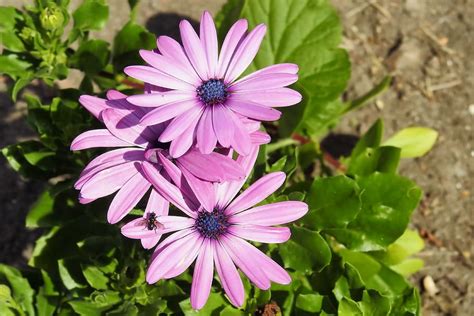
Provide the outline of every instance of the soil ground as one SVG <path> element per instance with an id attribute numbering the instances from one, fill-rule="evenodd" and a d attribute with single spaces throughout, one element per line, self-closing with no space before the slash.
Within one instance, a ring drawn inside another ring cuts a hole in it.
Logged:
<path id="1" fill-rule="evenodd" d="M 426 126 L 438 130 L 440 136 L 434 149 L 423 158 L 402 161 L 401 173 L 413 179 L 424 189 L 425 198 L 413 218 L 412 226 L 420 231 L 426 241 L 426 248 L 419 254 L 425 261 L 425 266 L 413 279 L 419 286 L 422 294 L 424 315 L 471 315 L 474 307 L 473 262 L 473 204 L 474 149 L 473 145 L 474 113 L 474 22 L 474 0 L 353 0 L 333 0 L 344 25 L 343 46 L 349 51 L 353 65 L 352 78 L 345 97 L 352 99 L 366 92 L 389 73 L 395 78 L 390 89 L 382 96 L 362 109 L 346 116 L 334 132 L 361 135 L 379 116 L 384 119 L 387 136 L 402 128 L 410 126 Z M 41 189 L 41 184 L 22 180 L 7 165 L 4 158 L 0 156 L 0 232 L 0 262 L 18 265 L 23 264 L 36 234 L 23 228 L 25 214 Z M 169 0 L 153 1 L 141 1 L 138 20 L 155 33 L 176 35 L 176 25 L 182 17 L 198 20 L 203 8 L 215 13 L 225 1 L 221 0 Z M 0 93 L 0 147 L 34 136 L 24 121 L 25 107 L 21 101 L 15 106 L 9 101 L 5 93 Z M 128 17 L 126 0 L 109 1 L 112 18 L 104 30 L 93 35 L 110 40 Z M 423 285 L 425 277 L 432 277 L 439 293 L 430 295 Z M 20 5 L 29 1 L 0 0 L 0 5 Z M 73 77 L 60 84 L 76 86 L 77 80 Z M 1 82 L 0 91 L 5 91 L 5 83 Z M 72 1 L 74 7 L 79 1 Z"/>

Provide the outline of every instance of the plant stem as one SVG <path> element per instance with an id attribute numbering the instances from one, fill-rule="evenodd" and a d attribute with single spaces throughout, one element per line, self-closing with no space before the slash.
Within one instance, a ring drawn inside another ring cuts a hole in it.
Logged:
<path id="1" fill-rule="evenodd" d="M 291 138 L 284 138 L 274 143 L 268 144 L 267 147 L 267 153 L 270 153 L 279 149 L 282 148 L 293 145 L 297 145 L 300 142 Z"/>

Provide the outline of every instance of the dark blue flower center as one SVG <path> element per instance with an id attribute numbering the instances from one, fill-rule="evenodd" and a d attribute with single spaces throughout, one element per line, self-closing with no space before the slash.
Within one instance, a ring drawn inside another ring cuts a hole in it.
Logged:
<path id="1" fill-rule="evenodd" d="M 205 211 L 199 212 L 198 216 L 195 223 L 195 227 L 203 237 L 217 239 L 220 235 L 224 234 L 229 226 L 228 219 L 224 212 L 216 209 L 212 212 Z"/>
<path id="2" fill-rule="evenodd" d="M 208 105 L 212 105 L 224 103 L 227 98 L 228 94 L 226 85 L 224 84 L 223 80 L 217 79 L 210 79 L 202 84 L 201 86 L 197 88 L 197 93 L 201 101 Z"/>

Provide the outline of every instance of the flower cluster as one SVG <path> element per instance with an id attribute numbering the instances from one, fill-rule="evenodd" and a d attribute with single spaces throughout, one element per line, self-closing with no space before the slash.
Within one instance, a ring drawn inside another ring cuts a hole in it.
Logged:
<path id="1" fill-rule="evenodd" d="M 146 82 L 143 94 L 128 96 L 116 91 L 108 91 L 106 99 L 85 95 L 80 97 L 80 103 L 104 124 L 106 128 L 87 131 L 76 137 L 71 146 L 72 150 L 102 147 L 115 147 L 92 160 L 84 169 L 74 187 L 80 191 L 80 203 L 89 203 L 99 198 L 116 193 L 109 207 L 107 218 L 112 225 L 123 219 L 144 197 L 148 196 L 144 215 L 122 226 L 122 234 L 127 237 L 140 240 L 144 248 L 155 248 L 146 276 L 147 283 L 152 283 L 180 275 L 195 261 L 191 293 L 191 304 L 196 310 L 204 307 L 210 292 L 215 268 L 222 286 L 232 304 L 242 306 L 244 297 L 244 289 L 237 267 L 260 289 L 269 289 L 271 281 L 287 285 L 291 280 L 287 272 L 271 259 L 246 240 L 264 243 L 282 243 L 290 238 L 290 228 L 278 226 L 299 219 L 309 210 L 304 202 L 288 201 L 256 206 L 277 190 L 285 182 L 285 173 L 275 172 L 263 177 L 238 194 L 252 171 L 260 145 L 270 142 L 270 136 L 260 130 L 260 121 L 277 121 L 282 113 L 272 108 L 293 105 L 301 101 L 301 95 L 287 86 L 297 81 L 298 66 L 293 64 L 277 64 L 241 77 L 257 53 L 266 31 L 265 25 L 260 25 L 247 33 L 247 20 L 240 20 L 232 25 L 219 51 L 215 25 L 210 14 L 206 11 L 201 18 L 199 37 L 187 20 L 179 24 L 183 46 L 170 37 L 162 36 L 157 39 L 157 49 L 153 51 L 139 51 L 147 66 L 132 66 L 125 68 L 125 73 L 134 78 Z M 171 204 L 185 215 L 169 214 Z"/>

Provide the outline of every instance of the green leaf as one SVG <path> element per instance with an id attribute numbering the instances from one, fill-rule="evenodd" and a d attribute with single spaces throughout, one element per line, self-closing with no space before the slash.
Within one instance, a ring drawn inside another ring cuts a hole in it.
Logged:
<path id="1" fill-rule="evenodd" d="M 76 28 L 84 31 L 93 30 L 99 30 L 103 28 L 108 20 L 109 12 L 108 6 L 101 0 L 85 0 L 73 13 L 74 24 L 74 28 Z"/>
<path id="2" fill-rule="evenodd" d="M 23 17 L 20 11 L 13 7 L 0 7 L 0 43 L 3 48 L 13 52 L 23 52 L 25 49 L 24 44 L 18 36 L 18 30 L 16 29 L 17 21 L 23 20 Z"/>
<path id="3" fill-rule="evenodd" d="M 17 55 L 0 55 L 0 74 L 5 74 L 13 77 L 22 76 L 27 76 L 28 73 L 27 70 L 31 65 L 31 64 L 25 61 L 18 59 Z"/>
<path id="4" fill-rule="evenodd" d="M 32 75 L 29 75 L 23 78 L 19 78 L 18 80 L 16 80 L 12 88 L 11 94 L 12 98 L 13 101 L 16 102 L 18 93 L 33 80 Z"/>
<path id="5" fill-rule="evenodd" d="M 91 294 L 89 300 L 80 300 L 68 301 L 68 304 L 72 307 L 74 311 L 80 315 L 89 316 L 98 316 L 103 315 L 103 312 L 109 309 L 113 306 L 121 301 L 121 298 L 118 292 L 112 291 L 106 290 L 108 291 L 97 291 Z"/>
<path id="6" fill-rule="evenodd" d="M 316 313 L 320 311 L 322 307 L 323 300 L 323 296 L 318 294 L 300 294 L 297 296 L 296 303 L 296 307 L 302 310 L 313 313 Z"/>
<path id="7" fill-rule="evenodd" d="M 400 159 L 400 148 L 389 146 L 384 146 L 373 149 L 374 148 L 367 148 L 359 155 L 351 159 L 347 173 L 352 175 L 367 176 L 377 171 L 387 173 L 396 173 Z"/>
<path id="8" fill-rule="evenodd" d="M 284 263 L 285 267 L 295 269 L 293 270 L 309 273 L 314 270 L 320 271 L 331 262 L 331 252 L 327 243 L 318 232 L 312 231 L 305 228 L 293 226 L 291 239 L 285 243 L 279 245 L 279 251 Z"/>
<path id="9" fill-rule="evenodd" d="M 130 21 L 118 32 L 114 39 L 113 50 L 113 64 L 116 72 L 122 72 L 123 68 L 126 66 L 134 64 L 142 64 L 143 62 L 139 55 L 139 49 L 154 49 L 156 44 L 156 39 L 154 35 L 141 26 Z"/>
<path id="10" fill-rule="evenodd" d="M 191 306 L 190 299 L 187 299 L 180 302 L 179 305 L 182 311 L 186 316 L 197 315 L 213 315 L 213 312 L 225 306 L 227 303 L 221 295 L 216 293 L 211 292 L 207 301 L 207 302 L 201 310 L 194 310 Z"/>
<path id="11" fill-rule="evenodd" d="M 34 292 L 26 278 L 24 278 L 18 270 L 12 267 L 0 263 L 0 282 L 3 283 L 8 282 L 11 289 L 11 295 L 15 301 L 21 308 L 21 310 L 25 311 L 28 315 L 34 315 L 33 298 Z M 2 289 L 5 291 L 5 288 Z"/>
<path id="12" fill-rule="evenodd" d="M 380 263 L 369 255 L 364 253 L 353 251 L 346 249 L 342 249 L 338 252 L 342 257 L 346 263 L 355 268 L 364 282 L 366 282 L 372 278 L 376 274 L 380 271 L 381 267 Z"/>
<path id="13" fill-rule="evenodd" d="M 382 119 L 378 119 L 369 129 L 362 137 L 357 143 L 353 150 L 351 154 L 351 159 L 355 158 L 362 153 L 368 148 L 376 148 L 380 145 L 383 135 L 383 130 L 384 128 Z"/>
<path id="14" fill-rule="evenodd" d="M 411 258 L 403 261 L 395 265 L 392 265 L 390 268 L 396 272 L 404 276 L 405 277 L 407 277 L 417 272 L 424 267 L 424 262 L 422 259 L 416 258 Z"/>
<path id="15" fill-rule="evenodd" d="M 341 228 L 346 227 L 348 223 L 355 219 L 360 210 L 361 204 L 359 196 L 359 188 L 357 184 L 353 179 L 342 175 L 333 177 L 316 179 L 313 183 L 307 195 L 307 201 L 310 211 L 303 219 L 306 226 L 319 229 L 334 228 Z"/>
<path id="16" fill-rule="evenodd" d="M 45 270 L 41 270 L 42 275 L 44 284 L 40 287 L 38 292 L 36 296 L 36 307 L 38 315 L 45 316 L 52 316 L 56 308 L 59 304 L 59 293 L 55 290 L 54 285 L 51 279 Z"/>
<path id="17" fill-rule="evenodd" d="M 394 243 L 389 246 L 386 251 L 382 252 L 377 252 L 371 253 L 374 257 L 388 265 L 395 265 L 400 263 L 407 258 L 412 255 L 421 251 L 424 247 L 424 242 L 417 232 L 413 230 L 406 230 L 401 237 L 397 239 Z"/>
<path id="18" fill-rule="evenodd" d="M 110 57 L 110 51 L 108 47 L 109 45 L 106 41 L 100 40 L 89 40 L 81 43 L 77 51 L 71 56 L 70 60 L 71 66 L 79 69 L 85 72 L 90 75 L 98 73 L 104 69 L 107 65 Z"/>
<path id="19" fill-rule="evenodd" d="M 436 141 L 438 135 L 437 131 L 429 128 L 423 127 L 409 127 L 411 128 L 406 128 L 398 132 L 390 138 L 384 142 L 383 146 L 392 146 L 401 148 L 401 158 L 411 158 L 420 157 L 426 154 L 434 145 Z"/>
<path id="20" fill-rule="evenodd" d="M 392 77 L 388 76 L 387 76 L 382 79 L 380 83 L 379 83 L 367 93 L 359 98 L 356 99 L 350 102 L 349 105 L 345 111 L 346 112 L 348 112 L 354 110 L 359 107 L 363 105 L 378 95 L 382 93 L 387 89 L 388 89 L 392 81 Z"/>
<path id="21" fill-rule="evenodd" d="M 295 87 L 303 94 L 304 98 L 302 103 L 286 109 L 279 123 L 281 135 L 289 136 L 293 131 L 305 131 L 309 134 L 313 135 L 322 131 L 342 113 L 345 107 L 341 102 L 334 102 L 346 87 L 350 74 L 350 63 L 347 53 L 342 49 L 337 48 L 341 39 L 341 26 L 336 11 L 326 1 L 298 0 L 277 1 L 269 0 L 230 1 L 217 16 L 217 21 L 220 26 L 219 34 L 223 34 L 230 26 L 230 21 L 235 21 L 237 17 L 247 18 L 252 28 L 261 23 L 265 23 L 268 27 L 267 32 L 256 57 L 247 72 L 254 71 L 273 64 L 287 62 L 299 64 L 299 81 Z"/>
<path id="22" fill-rule="evenodd" d="M 75 262 L 71 260 L 65 259 L 61 259 L 57 261 L 58 269 L 63 285 L 69 290 L 86 287 L 83 276 L 79 272 Z"/>
<path id="23" fill-rule="evenodd" d="M 42 227 L 41 221 L 47 217 L 52 213 L 53 209 L 53 205 L 54 201 L 52 196 L 50 194 L 49 190 L 45 190 L 31 208 L 26 218 L 26 227 L 33 228 Z"/>
<path id="24" fill-rule="evenodd" d="M 96 266 L 88 265 L 81 264 L 82 272 L 87 281 L 94 289 L 103 290 L 107 289 L 109 280 L 107 276 L 97 267 Z"/>
<path id="25" fill-rule="evenodd" d="M 362 251 L 382 250 L 401 236 L 405 230 L 412 212 L 417 206 L 422 194 L 421 190 L 411 181 L 403 177 L 394 174 L 376 173 L 368 177 L 359 178 L 357 182 L 362 192 L 361 197 L 362 207 L 355 220 L 350 223 L 347 228 L 341 229 L 329 229 L 324 231 L 334 236 L 339 241 L 345 244 L 350 249 Z"/>
<path id="26" fill-rule="evenodd" d="M 358 304 L 360 308 L 364 315 L 371 316 L 383 316 L 390 315 L 390 310 L 391 308 L 389 299 L 381 295 L 377 292 L 372 290 L 368 290 L 363 292 L 362 300 Z"/>
<path id="27" fill-rule="evenodd" d="M 363 314 L 357 303 L 352 300 L 352 299 L 344 297 L 339 303 L 338 310 L 338 315 L 341 316 L 363 316 Z"/>

